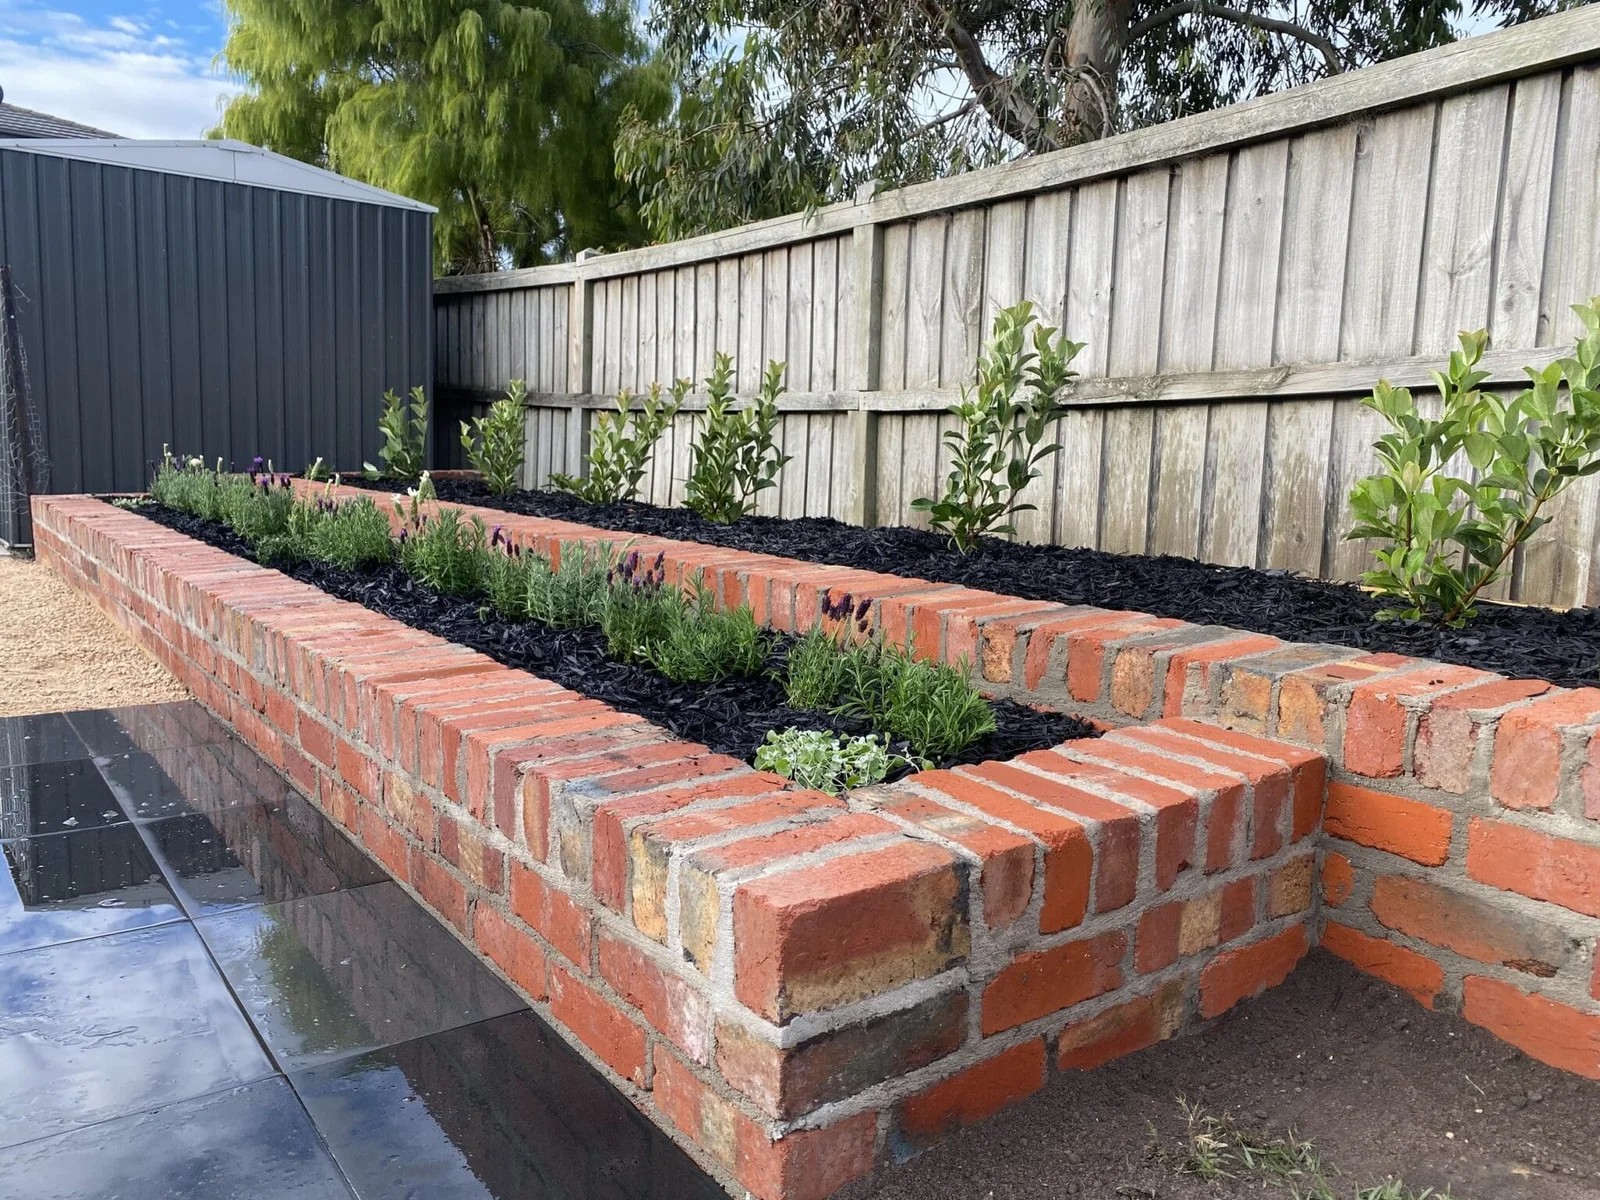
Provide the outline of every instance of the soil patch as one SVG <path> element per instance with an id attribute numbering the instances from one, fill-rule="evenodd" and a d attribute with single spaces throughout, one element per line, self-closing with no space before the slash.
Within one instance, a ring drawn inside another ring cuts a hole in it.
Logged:
<path id="1" fill-rule="evenodd" d="M 769 730 L 795 726 L 849 733 L 867 732 L 864 724 L 786 705 L 782 684 L 767 674 L 706 684 L 678 683 L 645 666 L 617 662 L 608 655 L 601 633 L 595 629 L 556 630 L 531 622 L 508 622 L 484 611 L 480 601 L 448 597 L 421 585 L 395 564 L 367 572 L 346 571 L 326 564 L 308 563 L 284 570 L 286 574 L 399 621 L 473 649 L 499 661 L 651 721 L 684 739 L 748 761 Z M 1002 760 L 1096 732 L 1088 724 L 1067 714 L 1037 710 L 1009 700 L 991 701 L 998 729 L 940 766 Z M 152 504 L 138 509 L 142 516 L 238 556 L 255 561 L 248 543 L 224 526 Z M 781 670 L 791 640 L 779 636 L 767 667 Z"/>
<path id="2" fill-rule="evenodd" d="M 0 717 L 158 703 L 187 699 L 188 691 L 132 641 L 89 601 L 47 568 L 24 558 L 0 556 L 0 611 L 5 614 L 0 633 Z"/>
<path id="3" fill-rule="evenodd" d="M 1406 995 L 1318 950 L 1285 983 L 1195 1032 L 1089 1072 L 1061 1075 L 1029 1100 L 844 1193 L 841 1200 L 1028 1200 L 1044 1197 L 1129 1198 L 1133 1200 L 1288 1200 L 1290 1190 L 1255 1177 L 1206 1182 L 1182 1172 L 1187 1130 L 1178 1096 L 1216 1117 L 1229 1113 L 1240 1125 L 1269 1135 L 1291 1131 L 1311 1141 L 1340 1200 L 1396 1176 L 1417 1194 L 1430 1187 L 1457 1200 L 1591 1200 L 1600 1194 L 1600 1086 L 1538 1063 L 1457 1017 L 1422 1009 Z"/>
<path id="4" fill-rule="evenodd" d="M 902 527 L 864 529 L 825 518 L 747 518 L 730 527 L 714 524 L 687 510 L 632 503 L 593 506 L 563 494 L 525 491 L 497 498 L 478 480 L 440 479 L 435 486 L 442 500 L 576 522 L 626 533 L 653 535 L 978 588 L 1024 598 L 1120 609 L 1270 634 L 1291 641 L 1325 643 L 1412 655 L 1573 686 L 1593 685 L 1600 676 L 1600 609 L 1553 610 L 1486 603 L 1470 626 L 1456 631 L 1427 623 L 1375 622 L 1380 603 L 1355 586 L 1310 579 L 1282 571 L 1217 566 L 1168 556 L 1116 555 L 1094 550 L 985 540 L 980 551 L 964 556 L 951 551 L 941 535 Z M 383 490 L 396 490 L 389 484 L 352 478 L 346 482 Z"/>

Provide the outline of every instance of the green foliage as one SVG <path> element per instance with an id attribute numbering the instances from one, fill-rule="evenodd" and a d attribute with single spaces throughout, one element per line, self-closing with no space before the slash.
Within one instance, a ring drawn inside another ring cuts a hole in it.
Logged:
<path id="1" fill-rule="evenodd" d="M 849 593 L 836 598 L 830 595 L 823 602 L 823 621 L 815 625 L 792 644 L 788 653 L 784 673 L 786 701 L 792 708 L 829 710 L 838 703 L 846 688 L 851 673 L 851 655 L 843 648 L 848 644 L 865 640 L 870 632 L 869 614 L 872 600 L 864 597 L 859 602 Z M 836 622 L 831 628 L 826 621 Z"/>
<path id="2" fill-rule="evenodd" d="M 1574 308 L 1586 328 L 1572 354 L 1542 369 L 1526 368 L 1532 385 L 1510 400 L 1479 388 L 1489 374 L 1477 368 L 1489 341 L 1486 332 L 1464 333 L 1444 372 L 1433 373 L 1443 401 L 1439 417 L 1422 416 L 1409 390 L 1381 381 L 1364 403 L 1383 417 L 1391 429 L 1374 444 L 1381 470 L 1355 485 L 1349 499 L 1356 521 L 1347 538 L 1377 538 L 1376 565 L 1362 580 L 1391 603 L 1378 617 L 1414 620 L 1430 617 L 1456 627 L 1475 615 L 1477 597 L 1509 572 L 1515 550 L 1547 522 L 1544 507 L 1574 480 L 1600 471 L 1600 296 Z M 1471 477 L 1450 473 L 1458 454 L 1474 468 Z"/>
<path id="3" fill-rule="evenodd" d="M 706 384 L 709 398 L 699 438 L 691 449 L 690 474 L 686 481 L 685 504 L 708 520 L 727 525 L 754 511 L 757 494 L 775 485 L 777 474 L 791 457 L 781 453 L 774 442 L 778 423 L 777 397 L 783 392 L 784 363 L 769 362 L 757 397 L 744 408 L 735 407 L 732 391 L 733 367 L 731 357 L 718 352 Z"/>
<path id="4" fill-rule="evenodd" d="M 754 676 L 762 670 L 772 647 L 771 639 L 755 621 L 752 610 L 745 604 L 733 609 L 718 609 L 713 593 L 700 581 L 696 581 L 689 596 L 676 598 L 680 601 L 666 609 L 670 615 L 660 636 L 645 647 L 646 656 L 651 665 L 673 681 L 707 683 L 735 676 Z"/>
<path id="5" fill-rule="evenodd" d="M 475 516 L 464 520 L 461 510 L 445 507 L 430 516 L 421 516 L 414 525 L 402 530 L 398 540 L 398 558 L 407 573 L 425 586 L 451 596 L 474 596 L 483 590 L 487 558 L 488 534 L 484 521 Z"/>
<path id="6" fill-rule="evenodd" d="M 301 507 L 318 513 L 321 517 L 311 525 L 309 533 L 310 557 L 350 570 L 363 570 L 389 562 L 394 556 L 394 543 L 388 517 L 370 498 L 362 497 L 336 504 L 324 500 L 309 505 L 302 501 Z"/>
<path id="7" fill-rule="evenodd" d="M 978 362 L 976 387 L 964 387 L 961 401 L 949 410 L 959 424 L 943 436 L 953 458 L 941 497 L 914 499 L 911 508 L 929 513 L 933 528 L 947 535 L 954 547 L 964 553 L 974 550 L 983 534 L 1015 533 L 1010 517 L 1036 507 L 1017 500 L 1023 489 L 1041 474 L 1040 464 L 1060 449 L 1059 442 L 1042 443 L 1049 426 L 1061 413 L 1060 395 L 1075 375 L 1069 365 L 1083 347 L 1059 336 L 1053 327 L 1033 326 L 1031 348 L 1026 337 L 1034 316 L 1033 304 L 1026 301 L 998 312 L 991 339 Z"/>
<path id="8" fill-rule="evenodd" d="M 565 258 L 582 248 L 627 246 L 642 240 L 632 190 L 616 179 L 613 148 L 618 117 L 627 105 L 651 118 L 665 109 L 669 93 L 662 74 L 644 65 L 645 45 L 634 29 L 634 7 L 625 0 L 523 0 L 437 0 L 427 4 L 396 0 L 226 0 L 229 31 L 220 62 L 245 90 L 229 102 L 216 131 L 435 205 L 436 266 L 445 273 L 522 267 Z"/>
<path id="9" fill-rule="evenodd" d="M 650 648 L 665 637 L 682 604 L 682 598 L 665 586 L 664 552 L 647 564 L 635 549 L 607 572 L 600 616 L 600 625 L 610 656 L 624 662 L 648 661 Z"/>
<path id="10" fill-rule="evenodd" d="M 473 468 L 479 471 L 492 495 L 505 495 L 519 488 L 524 457 L 524 432 L 526 388 L 523 380 L 511 380 L 505 397 L 491 405 L 488 415 L 475 418 L 472 423 L 461 421 L 461 444 Z"/>
<path id="11" fill-rule="evenodd" d="M 331 479 L 331 474 L 322 457 L 318 456 L 312 463 L 308 465 L 303 475 L 306 480 L 313 482 L 325 482 Z"/>
<path id="12" fill-rule="evenodd" d="M 918 759 L 935 762 L 949 758 L 996 729 L 993 709 L 968 681 L 966 663 L 955 666 L 918 660 L 909 649 L 872 641 L 845 649 L 846 683 L 832 710 L 839 715 L 867 720 L 874 728 L 906 742 Z"/>
<path id="13" fill-rule="evenodd" d="M 563 543 L 557 566 L 546 557 L 521 549 L 497 528 L 491 534 L 484 585 L 492 606 L 504 619 L 533 620 L 552 628 L 579 628 L 599 625 L 607 580 L 609 548 L 591 549 L 580 543 Z"/>
<path id="14" fill-rule="evenodd" d="M 769 731 L 754 757 L 754 766 L 792 780 L 803 787 L 836 795 L 850 789 L 868 786 L 882 781 L 893 767 L 904 764 L 904 760 L 889 754 L 887 744 L 872 734 L 844 739 L 831 732 L 790 727 L 782 731 Z"/>
<path id="15" fill-rule="evenodd" d="M 580 479 L 564 474 L 551 474 L 551 485 L 590 503 L 600 504 L 637 499 L 638 487 L 657 442 L 676 416 L 691 385 L 689 380 L 677 380 L 667 393 L 671 402 L 664 401 L 660 383 L 653 383 L 639 410 L 633 409 L 633 394 L 625 389 L 617 393 L 615 413 L 596 412 L 591 429 L 586 475 Z"/>
<path id="16" fill-rule="evenodd" d="M 385 465 L 381 471 L 370 463 L 363 463 L 364 474 L 373 478 L 381 477 L 407 482 L 417 481 L 423 473 L 428 427 L 429 405 L 424 388 L 420 385 L 411 388 L 410 405 L 391 388 L 383 395 L 384 409 L 378 424 L 384 441 L 378 452 Z"/>

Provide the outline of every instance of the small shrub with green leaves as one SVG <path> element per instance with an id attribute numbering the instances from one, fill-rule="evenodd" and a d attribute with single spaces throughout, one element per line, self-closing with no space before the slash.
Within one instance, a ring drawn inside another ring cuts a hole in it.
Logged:
<path id="1" fill-rule="evenodd" d="M 470 596 L 482 593 L 488 557 L 488 532 L 483 520 L 475 516 L 464 520 L 461 509 L 441 508 L 430 516 L 421 516 L 415 524 L 402 529 L 397 539 L 399 561 L 408 574 L 426 586 L 448 595 Z"/>
<path id="2" fill-rule="evenodd" d="M 823 621 L 815 625 L 792 644 L 788 653 L 784 676 L 786 701 L 792 708 L 829 710 L 837 703 L 845 688 L 849 675 L 850 657 L 842 648 L 850 641 L 861 642 L 870 632 L 869 617 L 871 598 L 856 599 L 848 593 L 836 598 L 830 595 L 823 602 Z M 828 619 L 836 623 L 830 629 Z"/>
<path id="3" fill-rule="evenodd" d="M 384 410 L 378 422 L 383 441 L 378 452 L 383 464 L 382 470 L 370 463 L 363 463 L 364 474 L 373 478 L 388 478 L 408 482 L 417 481 L 423 474 L 429 418 L 429 405 L 424 388 L 420 385 L 411 388 L 409 404 L 391 388 L 383 396 Z"/>
<path id="4" fill-rule="evenodd" d="M 310 527 L 310 557 L 353 571 L 364 570 L 390 562 L 394 555 L 394 541 L 387 515 L 367 496 L 339 503 L 320 498 L 309 506 L 303 500 L 301 505 L 320 513 L 320 519 Z"/>
<path id="5" fill-rule="evenodd" d="M 932 663 L 915 658 L 911 649 L 873 642 L 846 649 L 847 677 L 845 690 L 834 711 L 841 715 L 866 719 L 874 728 L 908 744 L 916 758 L 936 762 L 951 757 L 997 729 L 993 709 L 969 682 L 965 664 Z"/>
<path id="6" fill-rule="evenodd" d="M 607 572 L 600 614 L 600 626 L 611 656 L 621 662 L 648 662 L 650 647 L 663 639 L 682 606 L 681 596 L 665 586 L 665 555 L 660 553 L 652 562 L 646 562 L 637 550 L 633 550 Z"/>
<path id="7" fill-rule="evenodd" d="M 596 412 L 590 432 L 590 448 L 586 459 L 587 471 L 581 479 L 561 473 L 551 474 L 552 486 L 595 505 L 634 500 L 655 446 L 675 418 L 691 386 L 690 380 L 677 380 L 665 394 L 658 383 L 653 384 L 637 410 L 633 405 L 635 397 L 626 388 L 617 394 L 615 412 Z"/>
<path id="8" fill-rule="evenodd" d="M 1545 508 L 1574 480 L 1600 471 L 1600 296 L 1573 307 L 1586 327 L 1572 354 L 1542 369 L 1526 368 L 1532 385 L 1510 400 L 1479 388 L 1488 375 L 1477 367 L 1489 342 L 1487 332 L 1462 333 L 1444 371 L 1433 373 L 1442 401 L 1440 417 L 1423 416 L 1409 391 L 1381 381 L 1363 404 L 1381 414 L 1391 429 L 1374 444 L 1381 470 L 1357 483 L 1349 496 L 1356 523 L 1346 537 L 1377 539 L 1376 565 L 1362 580 L 1390 604 L 1378 613 L 1379 619 L 1434 620 L 1457 627 L 1475 615 L 1479 595 L 1509 572 L 1515 551 L 1549 520 Z M 1471 478 L 1450 473 L 1451 462 L 1460 452 L 1475 470 Z"/>
<path id="9" fill-rule="evenodd" d="M 881 782 L 896 767 L 904 765 L 905 760 L 890 754 L 886 742 L 872 734 L 845 739 L 829 731 L 791 728 L 769 731 L 754 757 L 754 767 L 791 779 L 802 787 L 836 795 L 848 790 Z"/>
<path id="10" fill-rule="evenodd" d="M 772 640 L 755 621 L 752 610 L 745 604 L 733 609 L 718 609 L 713 593 L 700 581 L 696 581 L 689 597 L 680 597 L 661 635 L 646 646 L 647 661 L 659 671 L 676 682 L 712 682 L 736 676 L 754 676 L 762 670 L 772 648 Z"/>
<path id="11" fill-rule="evenodd" d="M 1069 365 L 1084 346 L 1061 338 L 1055 328 L 1034 324 L 1030 348 L 1027 335 L 1034 318 L 1033 304 L 1026 301 L 998 312 L 991 339 L 979 360 L 976 386 L 964 386 L 961 401 L 948 409 L 958 425 L 943 435 L 953 459 L 941 497 L 913 499 L 912 508 L 929 514 L 932 528 L 945 534 L 957 551 L 969 553 L 984 535 L 1016 533 L 1011 517 L 1036 506 L 1018 500 L 1024 488 L 1041 474 L 1041 463 L 1060 449 L 1059 443 L 1043 441 L 1048 426 L 1062 414 L 1061 395 L 1076 374 Z"/>
<path id="12" fill-rule="evenodd" d="M 777 400 L 784 390 L 785 363 L 769 362 L 758 395 L 746 407 L 736 408 L 732 391 L 733 365 L 729 355 L 718 353 L 706 385 L 709 397 L 699 437 L 691 449 L 690 474 L 686 481 L 685 504 L 711 522 L 729 524 L 754 511 L 758 493 L 776 485 L 776 475 L 791 458 L 780 451 L 775 441 L 779 418 Z"/>
<path id="13" fill-rule="evenodd" d="M 331 474 L 322 457 L 318 456 L 314 461 L 307 466 L 303 475 L 306 480 L 313 482 L 326 482 L 331 480 Z"/>
<path id="14" fill-rule="evenodd" d="M 461 445 L 472 467 L 478 471 L 492 495 L 506 495 L 518 488 L 524 460 L 524 431 L 526 388 L 523 380 L 511 380 L 505 397 L 492 404 L 487 415 L 461 422 Z"/>

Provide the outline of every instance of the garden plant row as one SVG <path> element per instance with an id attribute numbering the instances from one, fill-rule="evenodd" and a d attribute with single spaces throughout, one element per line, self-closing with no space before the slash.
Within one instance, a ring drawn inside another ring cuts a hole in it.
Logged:
<path id="1" fill-rule="evenodd" d="M 1040 1088 L 1051 1071 L 1084 1068 L 1160 1039 L 1283 978 L 1311 942 L 1316 820 L 1325 785 L 1319 755 L 1179 719 L 830 796 L 673 737 L 655 725 L 97 500 L 55 497 L 36 500 L 40 554 L 91 595 L 510 980 L 712 1170 L 763 1197 L 820 1197 L 890 1159 Z M 761 627 L 789 631 L 815 623 L 832 595 L 880 581 L 869 620 L 896 641 L 910 624 L 930 633 L 925 659 L 950 653 L 952 589 L 859 577 L 684 545 L 638 544 L 672 581 L 702 570 L 723 602 L 749 603 Z M 517 517 L 505 532 L 548 555 L 599 534 Z M 999 607 L 1019 617 L 1038 606 L 1013 601 Z"/>

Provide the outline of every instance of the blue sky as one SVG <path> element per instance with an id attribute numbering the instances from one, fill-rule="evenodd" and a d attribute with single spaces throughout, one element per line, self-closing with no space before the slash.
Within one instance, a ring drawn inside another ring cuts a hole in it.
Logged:
<path id="1" fill-rule="evenodd" d="M 196 138 L 216 121 L 221 101 L 237 89 L 212 64 L 223 42 L 226 26 L 219 0 L 154 0 L 145 4 L 135 0 L 0 0 L 0 85 L 8 102 L 72 119 L 127 136 L 153 138 Z"/>

